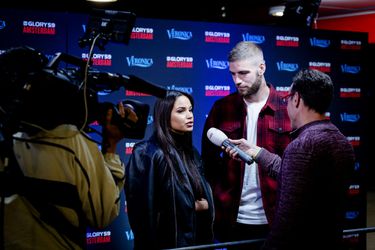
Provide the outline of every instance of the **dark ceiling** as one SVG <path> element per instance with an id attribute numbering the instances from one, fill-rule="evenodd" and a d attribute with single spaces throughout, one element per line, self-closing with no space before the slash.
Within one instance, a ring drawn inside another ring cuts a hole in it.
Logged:
<path id="1" fill-rule="evenodd" d="M 0 7 L 47 10 L 54 11 L 88 12 L 93 8 L 114 9 L 134 12 L 138 17 L 170 19 L 221 22 L 272 25 L 305 26 L 310 26 L 308 19 L 316 17 L 321 17 L 367 11 L 375 11 L 375 0 L 241 0 L 229 0 L 173 1 L 169 0 L 168 2 L 140 0 L 119 0 L 116 3 L 96 4 L 82 0 L 49 0 L 36 0 L 32 1 L 16 0 L 1 0 Z M 282 4 L 286 5 L 286 13 L 284 17 L 272 17 L 268 13 L 270 7 Z"/>

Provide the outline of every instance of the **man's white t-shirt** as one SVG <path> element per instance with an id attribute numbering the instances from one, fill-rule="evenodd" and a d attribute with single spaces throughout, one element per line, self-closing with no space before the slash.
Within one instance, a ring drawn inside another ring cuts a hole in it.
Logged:
<path id="1" fill-rule="evenodd" d="M 254 162 L 250 165 L 245 163 L 245 170 L 240 205 L 237 220 L 238 223 L 259 225 L 268 223 L 263 206 L 258 172 L 258 165 Z M 266 99 L 260 102 L 252 103 L 245 101 L 247 105 L 247 140 L 251 143 L 256 145 L 257 141 L 257 122 L 260 111 L 265 104 L 266 103 Z"/>

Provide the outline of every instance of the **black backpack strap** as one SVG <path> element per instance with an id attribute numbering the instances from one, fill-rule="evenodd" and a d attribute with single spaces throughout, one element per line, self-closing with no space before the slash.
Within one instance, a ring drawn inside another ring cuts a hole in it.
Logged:
<path id="1" fill-rule="evenodd" d="M 45 222 L 57 230 L 59 234 L 66 237 L 84 249 L 86 244 L 86 235 L 87 223 L 85 214 L 82 209 L 82 204 L 79 197 L 79 193 L 76 186 L 69 183 L 55 181 L 28 177 L 24 176 L 22 171 L 13 153 L 10 159 L 12 163 L 7 169 L 6 178 L 6 188 L 5 193 L 8 195 L 16 193 L 26 198 L 40 214 L 40 218 Z M 64 207 L 69 208 L 75 211 L 79 220 L 79 226 L 77 227 L 71 224 L 71 223 L 62 213 L 57 207 Z M 59 147 L 60 148 L 74 154 L 72 150 L 63 146 L 53 143 L 34 140 L 30 140 L 15 138 L 14 139 L 27 142 L 25 143 L 36 143 Z M 54 167 L 52 166 L 47 166 L 48 162 L 45 167 Z M 91 198 L 90 192 L 88 197 Z M 75 157 L 76 161 L 79 160 Z M 80 162 L 77 163 L 81 166 Z"/>
<path id="2" fill-rule="evenodd" d="M 78 193 L 75 186 L 70 184 L 54 181 L 37 179 L 28 177 L 23 177 L 23 188 L 18 192 L 26 198 L 40 214 L 40 218 L 45 222 L 57 230 L 61 235 L 65 236 L 78 245 L 84 248 L 86 245 L 86 225 L 87 225 L 81 206 L 81 202 L 78 196 Z M 76 212 L 79 219 L 79 226 L 77 227 L 71 224 L 68 220 L 56 206 L 70 208 Z"/>

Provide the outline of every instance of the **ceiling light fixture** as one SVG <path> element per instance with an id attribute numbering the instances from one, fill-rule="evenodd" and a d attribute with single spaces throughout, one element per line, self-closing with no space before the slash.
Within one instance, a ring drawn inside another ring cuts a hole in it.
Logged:
<path id="1" fill-rule="evenodd" d="M 285 9 L 285 5 L 279 5 L 277 6 L 271 6 L 269 9 L 269 15 L 277 17 L 282 17 L 284 14 Z"/>

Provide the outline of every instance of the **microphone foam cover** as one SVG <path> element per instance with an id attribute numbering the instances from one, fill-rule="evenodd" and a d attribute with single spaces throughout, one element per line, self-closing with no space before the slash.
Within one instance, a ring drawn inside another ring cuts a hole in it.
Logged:
<path id="1" fill-rule="evenodd" d="M 222 146 L 223 142 L 228 138 L 222 131 L 216 128 L 212 127 L 207 132 L 207 136 L 210 141 L 214 144 L 218 146 Z"/>

